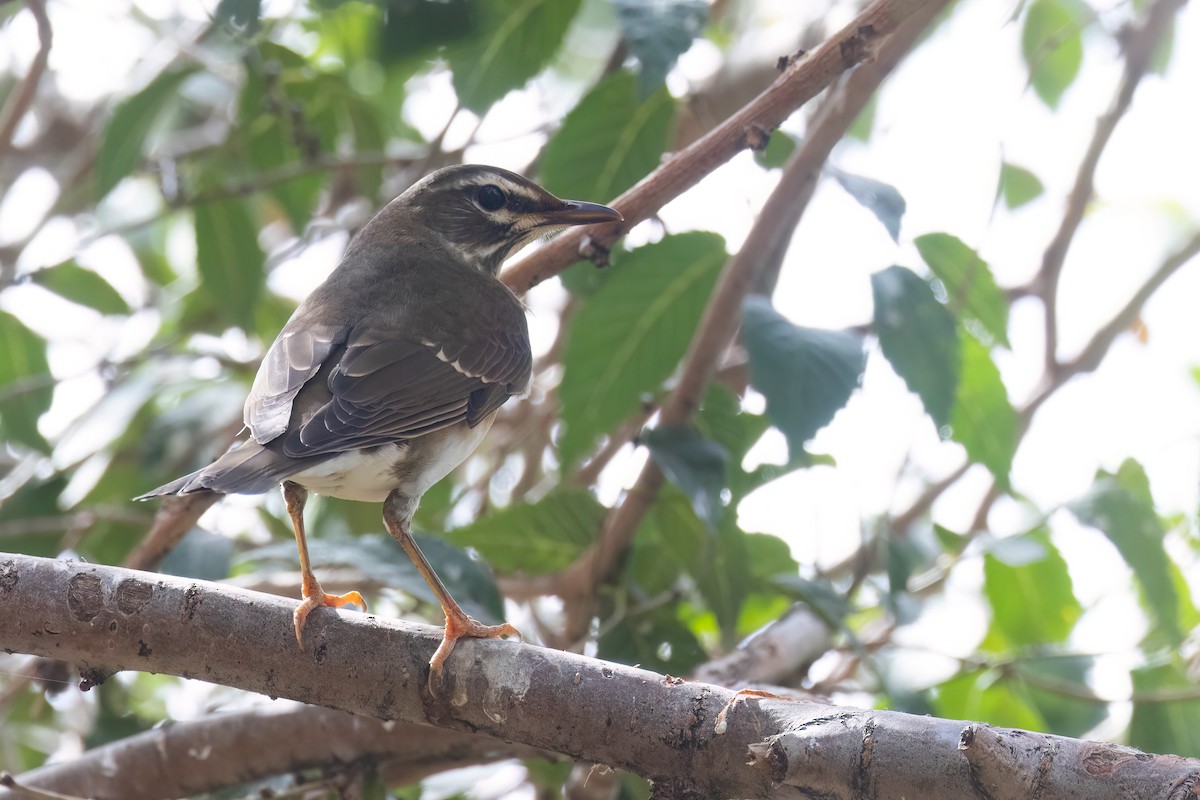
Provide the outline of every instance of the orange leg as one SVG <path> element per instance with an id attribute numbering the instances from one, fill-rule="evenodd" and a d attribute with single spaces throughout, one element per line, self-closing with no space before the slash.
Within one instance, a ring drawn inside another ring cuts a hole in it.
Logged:
<path id="1" fill-rule="evenodd" d="M 308 494 L 306 489 L 293 482 L 286 481 L 281 484 L 286 507 L 292 522 L 298 546 L 302 577 L 302 585 L 301 589 L 303 600 L 294 613 L 294 629 L 298 644 L 303 647 L 302 632 L 309 613 L 316 608 L 323 606 L 340 607 L 349 604 L 354 604 L 366 611 L 366 603 L 359 592 L 352 591 L 342 595 L 331 595 L 324 592 L 311 568 L 305 533 L 303 513 Z"/>
<path id="2" fill-rule="evenodd" d="M 438 599 L 446 618 L 443 639 L 431 659 L 428 686 L 430 693 L 436 696 L 442 684 L 444 664 L 460 637 L 493 638 L 508 636 L 521 636 L 518 630 L 508 623 L 492 626 L 482 624 L 467 615 L 453 598 L 420 549 L 410 532 L 411 518 L 417 504 L 394 491 L 385 501 L 383 517 L 390 534 L 398 541 L 431 588 Z"/>

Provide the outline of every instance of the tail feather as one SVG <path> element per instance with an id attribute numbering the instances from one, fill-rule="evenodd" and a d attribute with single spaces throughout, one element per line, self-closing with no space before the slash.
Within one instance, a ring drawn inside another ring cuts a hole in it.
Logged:
<path id="1" fill-rule="evenodd" d="M 162 496 L 212 492 L 227 494 L 259 494 L 269 491 L 289 476 L 301 471 L 314 463 L 309 459 L 294 459 L 265 448 L 251 440 L 234 446 L 211 465 L 161 486 L 135 498 L 141 500 Z"/>

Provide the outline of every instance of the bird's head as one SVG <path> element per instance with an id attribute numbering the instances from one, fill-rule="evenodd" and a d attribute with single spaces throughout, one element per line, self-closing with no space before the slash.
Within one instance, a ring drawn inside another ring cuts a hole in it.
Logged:
<path id="1" fill-rule="evenodd" d="M 620 221 L 623 217 L 614 209 L 595 203 L 559 199 L 532 181 L 504 169 L 478 165 L 457 165 L 438 170 L 415 184 L 395 201 L 404 206 L 404 212 L 426 231 L 442 240 L 472 267 L 495 275 L 506 258 L 537 237 L 551 229 L 574 225 Z"/>

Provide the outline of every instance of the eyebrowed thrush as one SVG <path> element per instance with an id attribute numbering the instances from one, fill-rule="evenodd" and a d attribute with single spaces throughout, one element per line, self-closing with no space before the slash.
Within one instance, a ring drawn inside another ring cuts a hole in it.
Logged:
<path id="1" fill-rule="evenodd" d="M 339 596 L 325 594 L 311 568 L 302 511 L 309 491 L 346 499 L 383 503 L 383 521 L 437 595 L 446 616 L 444 638 L 430 662 L 429 687 L 436 693 L 444 662 L 460 636 L 493 637 L 518 634 L 511 625 L 484 626 L 463 612 L 420 551 L 409 529 L 421 495 L 469 456 L 486 434 L 499 407 L 530 384 L 532 360 L 524 307 L 496 275 L 504 259 L 548 228 L 622 220 L 617 210 L 593 203 L 561 200 L 518 174 L 492 167 L 459 164 L 430 174 L 387 205 L 352 241 L 337 268 L 297 309 L 264 356 L 243 410 L 247 436 L 209 466 L 156 489 L 139 498 L 200 492 L 258 494 L 280 483 L 299 549 L 303 600 L 294 613 L 295 636 L 302 647 L 305 618 L 318 606 L 366 605 L 358 591 Z"/>

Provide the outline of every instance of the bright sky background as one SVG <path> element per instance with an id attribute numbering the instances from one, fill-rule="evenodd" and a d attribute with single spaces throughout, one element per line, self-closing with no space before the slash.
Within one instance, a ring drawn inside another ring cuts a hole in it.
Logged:
<path id="1" fill-rule="evenodd" d="M 1011 5 L 964 2 L 935 38 L 898 69 L 884 89 L 871 142 L 844 145 L 832 159 L 838 167 L 894 184 L 907 201 L 900 246 L 836 184 L 823 184 L 796 234 L 774 302 L 800 325 L 837 327 L 863 324 L 871 318 L 870 274 L 890 265 L 923 266 L 910 241 L 924 232 L 946 231 L 979 249 L 1003 287 L 1024 284 L 1035 274 L 1097 117 L 1107 109 L 1120 76 L 1119 53 L 1110 37 L 1090 36 L 1080 77 L 1052 114 L 1026 86 Z M 1194 514 L 1200 504 L 1200 386 L 1189 372 L 1200 363 L 1200 264 L 1194 262 L 1173 278 L 1145 309 L 1146 342 L 1122 335 L 1098 372 L 1075 380 L 1041 409 L 1013 464 L 1013 484 L 1039 508 L 1054 509 L 1086 492 L 1098 467 L 1113 470 L 1130 455 L 1146 466 L 1161 511 Z M 1170 72 L 1145 79 L 1099 166 L 1096 199 L 1073 244 L 1060 284 L 1061 354 L 1070 357 L 1200 221 L 1200 147 L 1200 13 L 1191 7 L 1180 18 Z M 872 352 L 862 391 L 811 446 L 835 457 L 838 467 L 806 470 L 777 481 L 748 499 L 739 510 L 744 528 L 787 538 L 800 561 L 833 564 L 856 548 L 865 519 L 904 508 L 922 487 L 912 474 L 938 477 L 958 466 L 962 448 L 938 440 L 932 423 L 876 351 Z M 126 22 L 129 4 L 58 0 L 48 5 L 56 36 L 50 64 L 62 93 L 85 101 L 155 74 L 175 47 Z M 86 372 L 99 355 L 134 351 L 153 335 L 157 319 L 151 311 L 126 327 L 28 289 L 6 292 L 3 305 L 41 333 L 57 325 L 51 362 L 56 376 L 81 375 L 60 390 L 42 429 L 53 436 L 96 400 L 103 384 Z M 1077 593 L 1089 609 L 1071 644 L 1081 650 L 1114 653 L 1133 647 L 1145 630 L 1124 564 L 1108 542 L 1061 512 L 1054 515 L 1055 539 L 1069 561 Z M 743 154 L 661 212 L 668 231 L 704 228 L 721 233 L 736 250 L 775 180 Z M 561 112 L 563 99 L 537 86 L 509 97 L 479 132 L 487 143 L 467 151 L 467 158 L 521 170 L 541 140 L 520 135 L 534 118 Z M 982 633 L 986 617 L 978 598 L 982 561 L 969 559 L 956 569 L 946 594 L 905 637 L 960 656 L 971 651 L 978 639 L 946 636 L 948 630 Z M 29 270 L 76 254 L 134 300 L 141 289 L 131 252 L 112 237 L 87 243 L 87 232 L 58 220 L 29 249 L 20 267 Z M 1024 404 L 1040 375 L 1041 309 L 1031 300 L 1012 308 L 1012 352 L 995 354 L 1014 404 Z M 0 205 L 0 243 L 21 238 L 51 203 L 58 188 L 46 172 L 30 171 Z M 1012 214 L 992 209 L 1001 157 L 1035 171 L 1048 189 L 1042 198 Z M 279 268 L 272 280 L 312 286 L 334 267 L 345 238 L 332 236 Z M 787 49 L 800 15 L 790 0 L 772 0 L 759 12 L 764 38 L 756 50 L 772 60 Z M 934 508 L 938 521 L 960 531 L 967 525 L 988 482 L 980 466 Z M 405 115 L 429 132 L 440 130 L 453 106 L 444 75 L 415 94 Z M 0 63 L 28 64 L 37 46 L 32 20 L 23 12 L 0 39 Z M 537 349 L 547 347 L 562 292 L 553 282 L 530 295 Z M 713 45 L 698 41 L 670 78 L 675 88 L 703 79 L 717 66 Z M 999 534 L 1021 532 L 1036 522 L 1025 505 L 1003 499 L 992 512 L 992 528 Z M 107 202 L 103 214 L 147 203 L 153 189 L 133 181 Z M 614 463 L 604 490 L 611 500 L 644 457 L 630 450 Z M 913 656 L 913 683 L 940 682 L 954 662 Z M 1200 603 L 1200 574 L 1193 553 L 1176 554 Z M 782 461 L 783 438 L 771 435 L 751 458 Z M 173 260 L 186 261 L 195 247 L 183 229 L 172 240 Z M 1109 679 L 1103 664 L 1096 678 L 1101 694 L 1121 695 L 1129 686 Z M 168 16 L 168 0 L 139 0 L 135 6 L 154 18 Z M 198 25 L 216 3 L 180 3 Z M 1126 12 L 1116 1 L 1100 21 L 1108 28 Z M 653 234 L 643 228 L 630 236 L 634 242 Z M 289 3 L 266 2 L 268 14 Z M 896 484 L 909 459 L 909 477 Z"/>

